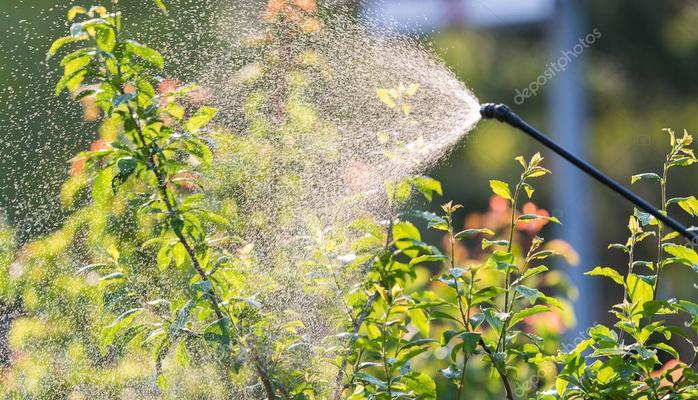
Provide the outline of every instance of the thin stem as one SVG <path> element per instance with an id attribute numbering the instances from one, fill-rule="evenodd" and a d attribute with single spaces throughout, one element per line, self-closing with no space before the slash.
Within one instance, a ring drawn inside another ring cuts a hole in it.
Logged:
<path id="1" fill-rule="evenodd" d="M 512 210 L 511 221 L 507 251 L 508 252 L 512 251 L 514 231 L 515 231 L 515 225 L 516 209 L 520 192 L 521 187 L 524 181 L 523 177 L 517 185 L 515 191 L 514 197 L 512 201 Z"/>
<path id="2" fill-rule="evenodd" d="M 458 277 L 454 277 L 454 281 L 457 301 L 460 315 L 462 319 L 464 327 L 467 329 L 468 327 L 468 318 L 466 315 L 465 308 L 462 301 L 460 290 L 458 284 Z M 451 270 L 456 269 L 454 256 L 455 252 L 455 243 L 452 224 L 450 215 L 448 221 L 449 226 L 448 235 L 450 247 L 450 260 Z"/>
<path id="3" fill-rule="evenodd" d="M 469 331 L 469 308 L 470 300 L 467 301 L 467 307 L 468 311 L 466 313 L 462 299 L 458 283 L 458 277 L 454 277 L 454 281 L 458 306 L 459 310 L 465 330 Z M 450 259 L 451 269 L 455 270 L 455 242 L 452 224 L 452 216 L 448 215 L 448 224 L 449 226 L 448 235 L 450 246 Z M 462 396 L 462 390 L 465 382 L 466 370 L 468 359 L 468 354 L 464 347 L 463 352 L 464 360 L 459 383 L 457 386 L 457 395 L 456 399 L 460 400 Z M 472 287 L 471 283 L 470 287 Z"/>
<path id="4" fill-rule="evenodd" d="M 462 390 L 464 386 L 465 382 L 466 374 L 466 368 L 468 360 L 467 352 L 466 354 L 464 351 L 464 361 L 460 379 L 457 391 L 457 395 L 456 399 L 461 400 L 462 396 Z"/>
<path id="5" fill-rule="evenodd" d="M 531 257 L 533 252 L 537 246 L 532 245 L 529 249 L 525 259 L 524 265 L 519 275 L 525 274 L 530 265 Z M 517 295 L 512 296 L 508 309 L 507 307 L 504 312 L 508 312 L 513 310 Z M 510 315 L 504 322 L 503 327 L 503 331 L 508 330 L 508 325 L 511 319 Z M 501 335 L 499 339 L 501 342 L 505 339 L 504 335 Z M 499 341 L 498 346 L 499 348 Z"/>
<path id="6" fill-rule="evenodd" d="M 656 270 L 655 279 L 653 290 L 653 300 L 656 300 L 659 284 L 662 266 L 663 266 L 663 229 L 664 227 L 661 221 L 657 220 L 658 224 L 657 233 L 658 234 L 657 241 L 658 245 L 657 250 L 657 262 L 655 266 Z M 661 211 L 665 216 L 667 213 L 667 191 L 668 165 L 671 154 L 667 157 L 667 161 L 664 163 L 663 170 L 662 181 L 660 182 L 661 192 Z"/>
<path id="7" fill-rule="evenodd" d="M 511 253 L 513 246 L 513 241 L 516 219 L 516 210 L 521 187 L 525 180 L 524 176 L 523 174 L 520 180 L 516 187 L 514 197 L 512 201 L 511 226 L 510 225 L 509 239 L 507 249 L 507 253 Z M 504 313 L 508 313 L 508 306 L 510 293 L 510 285 L 511 273 L 508 265 L 505 274 L 505 288 L 504 309 Z M 503 326 L 500 339 L 502 352 L 505 352 L 506 346 L 506 328 Z"/>
<path id="8" fill-rule="evenodd" d="M 636 241 L 636 234 L 632 231 L 630 241 L 629 256 L 628 271 L 628 275 L 631 275 L 633 272 L 634 256 L 634 252 Z M 628 292 L 627 283 L 624 286 L 623 298 L 622 300 L 625 313 L 630 317 L 631 311 L 624 308 L 631 303 L 627 301 Z M 624 336 L 624 330 L 620 328 L 619 338 L 618 342 L 622 344 Z"/>
<path id="9" fill-rule="evenodd" d="M 457 280 L 456 281 L 456 289 L 459 302 L 459 307 L 465 328 L 466 331 L 473 331 L 472 326 L 470 323 L 470 306 L 472 299 L 473 285 L 475 278 L 475 273 L 471 271 L 471 276 L 466 297 L 466 302 L 467 306 L 464 316 L 462 302 L 460 298 L 460 294 L 458 293 Z M 458 386 L 457 395 L 457 399 L 460 400 L 462 397 L 462 392 L 464 385 L 465 381 L 467 364 L 469 360 L 467 352 L 464 350 L 464 356 L 463 369 L 462 367 L 460 382 Z"/>
<path id="10" fill-rule="evenodd" d="M 381 326 L 382 335 L 381 340 L 382 341 L 381 348 L 381 354 L 383 363 L 383 367 L 387 386 L 388 399 L 392 399 L 392 375 L 391 368 L 388 362 L 387 345 L 387 333 L 386 333 L 389 328 L 387 324 L 390 313 L 392 309 L 392 305 L 390 305 L 387 310 Z"/>
<path id="11" fill-rule="evenodd" d="M 471 275 L 467 297 L 466 299 L 468 306 L 466 310 L 466 328 L 470 325 L 472 329 L 472 325 L 470 322 L 470 306 L 472 303 L 472 298 L 474 287 L 474 283 L 476 276 L 476 271 L 475 271 L 471 269 Z"/>

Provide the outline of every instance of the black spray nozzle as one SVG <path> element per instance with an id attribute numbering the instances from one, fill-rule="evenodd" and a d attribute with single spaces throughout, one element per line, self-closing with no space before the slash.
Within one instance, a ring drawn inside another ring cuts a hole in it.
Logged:
<path id="1" fill-rule="evenodd" d="M 508 106 L 503 104 L 486 103 L 481 106 L 480 113 L 484 119 L 494 119 L 519 129 L 591 176 L 641 209 L 650 214 L 670 227 L 690 241 L 694 245 L 698 245 L 698 233 L 689 229 L 674 219 L 664 214 L 658 209 L 644 199 L 635 194 L 613 180 L 605 174 L 588 163 L 565 149 L 545 135 L 527 123 L 511 110 Z"/>
<path id="2" fill-rule="evenodd" d="M 507 105 L 504 104 L 486 103 L 481 105 L 480 112 L 481 116 L 485 119 L 496 119 L 501 122 L 505 122 L 506 117 L 511 111 Z"/>

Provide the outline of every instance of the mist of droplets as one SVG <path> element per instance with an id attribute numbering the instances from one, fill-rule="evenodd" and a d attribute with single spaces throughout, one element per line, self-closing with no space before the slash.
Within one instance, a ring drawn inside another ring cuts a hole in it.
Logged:
<path id="1" fill-rule="evenodd" d="M 329 305 L 306 292 L 315 271 L 304 268 L 309 254 L 318 250 L 317 235 L 346 225 L 360 216 L 383 221 L 397 211 L 390 208 L 386 186 L 427 170 L 441 159 L 473 128 L 480 118 L 478 100 L 429 50 L 412 38 L 392 34 L 369 21 L 358 22 L 346 13 L 321 14 L 323 25 L 317 32 L 292 38 L 278 28 L 254 22 L 242 28 L 236 14 L 222 15 L 218 37 L 226 44 L 211 53 L 211 57 L 198 74 L 200 83 L 209 90 L 220 113 L 216 122 L 232 135 L 247 136 L 262 135 L 254 121 L 256 112 L 264 114 L 263 122 L 278 129 L 278 138 L 269 149 L 259 149 L 259 158 L 269 151 L 279 152 L 279 158 L 272 161 L 266 180 L 255 182 L 257 196 L 245 198 L 238 186 L 228 189 L 230 198 L 243 199 L 238 205 L 240 214 L 261 214 L 267 225 L 248 230 L 243 237 L 253 245 L 260 263 L 256 268 L 267 268 L 281 287 L 265 300 L 271 308 L 294 309 L 302 318 L 314 343 L 333 333 L 318 309 Z M 220 155 L 218 162 L 253 180 L 260 175 L 257 164 L 241 161 L 242 154 L 231 151 Z M 307 108 L 309 130 L 301 120 L 295 132 L 288 133 L 288 121 L 298 117 L 293 105 L 296 98 L 302 99 L 295 107 Z M 265 106 L 250 113 L 250 99 L 263 95 Z M 290 176 L 301 190 L 288 189 L 282 178 Z M 350 259 L 354 255 L 346 248 L 347 254 L 331 254 L 336 259 Z M 332 297 L 330 306 L 340 307 L 339 298 Z M 259 46 L 249 45 L 255 41 L 269 42 Z"/>

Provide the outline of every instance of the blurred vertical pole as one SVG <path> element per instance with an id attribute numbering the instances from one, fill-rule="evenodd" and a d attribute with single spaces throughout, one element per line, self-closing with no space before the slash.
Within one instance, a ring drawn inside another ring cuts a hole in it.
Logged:
<path id="1" fill-rule="evenodd" d="M 589 187 L 589 180 L 572 165 L 558 157 L 554 157 L 553 174 L 555 186 L 554 198 L 555 210 L 562 220 L 563 224 L 560 228 L 560 237 L 570 242 L 581 256 L 579 265 L 568 269 L 568 274 L 579 291 L 579 297 L 575 303 L 575 312 L 577 320 L 577 328 L 570 333 L 570 341 L 580 331 L 585 330 L 601 317 L 598 314 L 598 299 L 599 291 L 595 282 L 582 274 L 593 265 L 596 255 L 594 251 L 594 228 L 591 208 L 594 203 Z M 584 81 L 585 62 L 587 47 L 580 54 L 570 59 L 564 71 L 559 71 L 552 81 L 549 101 L 550 131 L 559 143 L 585 159 L 588 135 L 587 114 L 587 99 Z M 575 52 L 575 46 L 579 49 L 580 42 L 588 33 L 585 26 L 584 0 L 558 0 L 554 17 L 551 22 L 551 58 L 554 63 L 561 57 L 569 56 Z"/>

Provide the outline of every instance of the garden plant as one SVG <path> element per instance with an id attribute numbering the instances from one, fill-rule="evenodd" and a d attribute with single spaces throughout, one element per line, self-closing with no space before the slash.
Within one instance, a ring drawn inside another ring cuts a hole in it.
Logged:
<path id="1" fill-rule="evenodd" d="M 650 216 L 636 209 L 629 217 L 627 239 L 608 248 L 627 255 L 627 266 L 586 266 L 588 279 L 609 279 L 624 292 L 610 311 L 615 323 L 582 328 L 571 346 L 562 339 L 574 321 L 570 306 L 576 292 L 565 279 L 565 266 L 576 263 L 574 250 L 561 240 L 544 240 L 542 230 L 564 222 L 533 203 L 536 182 L 550 174 L 541 154 L 517 157 L 514 164 L 521 172 L 517 182 L 490 181 L 491 199 L 487 213 L 462 215 L 462 205 L 442 200 L 441 183 L 422 174 L 384 183 L 374 201 L 384 205 L 382 215 L 363 214 L 335 227 L 306 225 L 309 239 L 294 241 L 296 204 L 309 188 L 297 166 L 308 157 L 332 159 L 334 151 L 308 153 L 304 149 L 333 142 L 331 129 L 305 101 L 308 55 L 283 76 L 264 68 L 266 82 L 284 82 L 284 90 L 266 93 L 263 85 L 242 101 L 246 130 L 235 133 L 216 123 L 218 113 L 206 88 L 160 76 L 166 61 L 158 51 L 130 38 L 116 0 L 108 6 L 72 7 L 67 12 L 71 33 L 53 42 L 46 55 L 64 70 L 55 93 L 99 109 L 100 125 L 92 148 L 76 155 L 60 195 L 68 216 L 59 230 L 16 249 L 8 226 L 0 232 L 0 297 L 9 335 L 0 352 L 0 395 L 7 399 L 379 399 L 682 399 L 698 399 L 697 357 L 698 305 L 684 299 L 660 298 L 658 287 L 667 268 L 688 268 L 698 273 L 696 243 L 688 243 Z M 632 184 L 656 186 L 663 213 L 698 217 L 696 193 L 670 198 L 672 173 L 694 173 L 693 136 L 666 131 L 669 152 L 659 172 L 633 175 Z M 323 34 L 314 0 L 270 1 L 264 20 L 272 33 L 255 46 Z M 409 99 L 420 94 L 418 85 L 408 82 L 398 87 L 376 88 L 375 109 L 411 119 Z M 240 206 L 266 202 L 276 205 L 272 213 L 240 213 Z M 417 198 L 442 203 L 440 213 L 412 210 Z M 443 238 L 440 243 L 426 243 L 429 231 Z M 164 1 L 154 0 L 152 9 L 168 12 Z M 286 297 L 291 292 L 308 301 L 300 305 Z M 272 49 L 264 61 L 271 65 L 279 54 Z"/>

